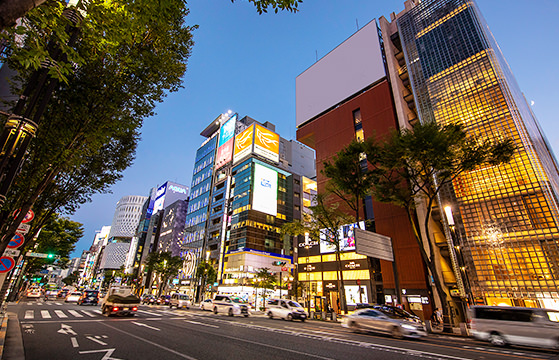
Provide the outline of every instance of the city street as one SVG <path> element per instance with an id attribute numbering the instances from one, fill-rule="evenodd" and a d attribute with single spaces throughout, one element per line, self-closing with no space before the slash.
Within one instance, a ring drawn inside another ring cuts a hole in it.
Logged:
<path id="1" fill-rule="evenodd" d="M 8 312 L 16 314 L 23 339 L 25 359 L 81 359 L 85 360 L 102 359 L 245 359 L 348 359 L 404 359 L 559 359 L 558 353 L 522 348 L 495 348 L 483 343 L 462 337 L 434 335 L 424 340 L 399 340 L 372 334 L 355 334 L 337 324 L 317 321 L 289 322 L 257 315 L 248 318 L 217 315 L 194 308 L 187 310 L 170 309 L 164 306 L 140 306 L 136 317 L 102 317 L 99 306 L 80 306 L 59 301 L 22 301 L 8 306 Z M 13 349 L 6 348 L 3 359 L 9 359 Z M 15 326 L 11 316 L 9 326 Z"/>

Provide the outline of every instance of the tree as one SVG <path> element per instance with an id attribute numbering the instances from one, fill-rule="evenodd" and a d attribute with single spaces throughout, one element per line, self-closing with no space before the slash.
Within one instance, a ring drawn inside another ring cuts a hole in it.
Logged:
<path id="1" fill-rule="evenodd" d="M 360 210 L 362 207 L 362 202 L 370 193 L 372 179 L 371 175 L 367 170 L 367 163 L 363 151 L 363 143 L 354 140 L 340 151 L 336 155 L 332 160 L 323 162 L 323 167 L 322 174 L 329 178 L 327 190 L 343 200 L 355 214 L 355 222 L 361 221 Z"/>
<path id="2" fill-rule="evenodd" d="M 74 272 L 62 280 L 62 281 L 65 285 L 69 286 L 78 282 L 79 278 L 79 273 L 78 271 L 74 271 Z"/>
<path id="3" fill-rule="evenodd" d="M 398 205 L 405 208 L 423 259 L 432 276 L 445 317 L 445 329 L 449 330 L 449 310 L 447 290 L 435 260 L 435 243 L 429 232 L 432 210 L 442 189 L 447 186 L 452 186 L 452 182 L 463 173 L 483 167 L 497 166 L 511 160 L 516 148 L 512 140 L 488 140 L 468 136 L 462 124 L 440 124 L 431 122 L 417 125 L 411 130 L 404 129 L 400 132 L 394 131 L 385 141 L 377 141 L 371 138 L 367 139 L 364 146 L 373 179 L 372 194 L 379 201 Z M 421 217 L 416 208 L 417 202 L 423 202 L 426 211 Z"/>
<path id="4" fill-rule="evenodd" d="M 169 279 L 177 275 L 183 264 L 183 259 L 179 256 L 174 256 L 169 252 L 153 252 L 148 255 L 146 262 L 146 269 L 153 272 L 159 279 L 159 283 L 158 296 L 161 296 L 168 284 Z"/>
<path id="5" fill-rule="evenodd" d="M 317 194 L 316 199 L 316 205 L 310 207 L 312 214 L 311 218 L 309 222 L 302 222 L 296 221 L 286 224 L 282 227 L 281 232 L 292 236 L 296 236 L 308 234 L 311 239 L 315 239 L 325 243 L 334 249 L 337 267 L 337 279 L 341 308 L 347 315 L 347 304 L 345 296 L 345 290 L 341 260 L 341 254 L 344 250 L 341 244 L 340 229 L 344 225 L 350 224 L 353 218 L 339 209 L 339 203 L 332 203 L 328 201 L 331 194 Z"/>
<path id="6" fill-rule="evenodd" d="M 261 268 L 255 273 L 257 288 L 263 288 L 262 295 L 262 309 L 265 310 L 266 306 L 266 295 L 267 290 L 273 289 L 276 282 L 276 278 L 274 274 L 271 273 L 269 268 L 263 267 L 265 268 Z M 256 298 L 257 300 L 257 295 Z"/>
<path id="7" fill-rule="evenodd" d="M 197 293 L 197 300 L 200 300 L 200 295 L 204 290 L 207 284 L 212 284 L 216 281 L 217 277 L 217 273 L 215 269 L 212 264 L 204 260 L 198 264 L 195 275 L 197 282 L 201 284 Z"/>

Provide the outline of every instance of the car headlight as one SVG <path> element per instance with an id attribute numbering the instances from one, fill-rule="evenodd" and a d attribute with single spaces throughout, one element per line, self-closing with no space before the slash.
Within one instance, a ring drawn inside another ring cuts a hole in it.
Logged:
<path id="1" fill-rule="evenodd" d="M 400 326 L 402 327 L 402 328 L 410 330 L 416 330 L 416 327 L 412 326 L 413 325 L 404 324 Z"/>

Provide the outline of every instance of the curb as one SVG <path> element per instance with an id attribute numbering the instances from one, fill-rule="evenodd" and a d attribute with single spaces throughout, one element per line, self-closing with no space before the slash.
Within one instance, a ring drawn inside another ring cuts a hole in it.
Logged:
<path id="1" fill-rule="evenodd" d="M 0 331 L 0 359 L 2 359 L 4 351 L 6 336 L 8 321 L 8 316 L 5 312 L 1 315 L 3 316 Z"/>

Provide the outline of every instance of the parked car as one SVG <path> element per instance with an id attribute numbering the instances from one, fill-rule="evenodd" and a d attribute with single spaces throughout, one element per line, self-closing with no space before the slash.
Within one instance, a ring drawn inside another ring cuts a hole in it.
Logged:
<path id="1" fill-rule="evenodd" d="M 227 295 L 216 295 L 213 301 L 214 306 L 213 310 L 215 314 L 222 313 L 226 313 L 230 316 L 238 315 L 242 315 L 246 317 L 250 316 L 249 307 L 245 301 L 238 297 Z"/>
<path id="2" fill-rule="evenodd" d="M 85 290 L 80 297 L 77 302 L 78 305 L 89 304 L 94 305 L 98 305 L 99 301 L 99 291 L 97 290 Z"/>
<path id="3" fill-rule="evenodd" d="M 40 288 L 31 288 L 27 290 L 26 297 L 29 298 L 40 298 L 42 294 L 42 292 Z"/>
<path id="4" fill-rule="evenodd" d="M 213 303 L 212 299 L 206 299 L 201 302 L 200 303 L 200 309 L 203 310 L 213 311 L 214 306 Z"/>
<path id="5" fill-rule="evenodd" d="M 555 310 L 536 308 L 508 307 L 493 306 L 473 306 L 471 309 L 471 332 L 472 336 L 479 340 L 488 341 L 495 346 L 518 345 L 530 346 L 559 349 L 559 311 Z"/>
<path id="6" fill-rule="evenodd" d="M 428 336 L 423 323 L 404 318 L 398 315 L 389 314 L 375 309 L 368 308 L 364 308 L 359 310 L 348 316 L 343 318 L 342 322 L 342 326 L 351 329 L 356 332 L 365 332 L 369 331 L 381 333 L 389 334 L 398 339 L 406 337 L 417 338 Z"/>
<path id="7" fill-rule="evenodd" d="M 80 298 L 82 294 L 81 292 L 77 291 L 72 291 L 66 296 L 65 301 L 66 302 L 75 302 L 77 303 Z"/>
<path id="8" fill-rule="evenodd" d="M 304 322 L 308 318 L 308 314 L 300 304 L 296 302 L 291 300 L 277 299 L 270 299 L 268 302 L 268 307 L 267 314 L 270 319 L 277 317 L 282 319 L 291 321 L 295 319 L 298 319 Z"/>
<path id="9" fill-rule="evenodd" d="M 187 294 L 179 293 L 175 293 L 171 295 L 169 303 L 169 307 L 172 308 L 174 305 L 177 309 L 180 308 L 184 308 L 189 309 L 191 305 L 191 303 L 190 296 Z"/>

